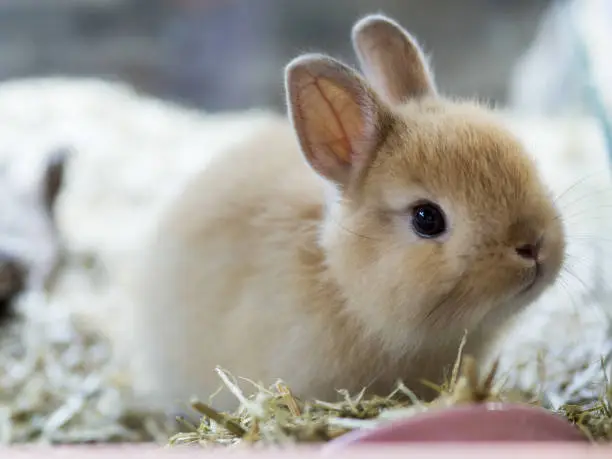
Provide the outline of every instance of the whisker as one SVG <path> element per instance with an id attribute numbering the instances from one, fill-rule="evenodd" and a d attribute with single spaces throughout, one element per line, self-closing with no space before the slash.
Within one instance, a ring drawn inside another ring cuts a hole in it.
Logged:
<path id="1" fill-rule="evenodd" d="M 348 233 L 354 236 L 369 240 L 370 240 L 376 241 L 380 239 L 369 236 L 358 233 L 352 230 L 351 230 L 343 225 L 338 221 L 335 218 L 331 217 L 331 219 L 339 228 Z"/>
<path id="2" fill-rule="evenodd" d="M 585 194 L 582 194 L 578 196 L 573 196 L 575 200 L 571 201 L 565 203 L 565 205 L 569 205 L 576 201 L 576 200 L 580 200 L 589 196 L 592 194 L 597 194 L 601 193 L 612 192 L 612 183 L 608 183 L 604 184 L 600 183 L 596 183 L 598 184 L 589 185 L 589 188 L 585 190 Z M 564 202 L 559 198 L 555 198 L 555 202 L 561 205 Z M 568 191 L 572 191 L 576 188 L 570 187 Z M 566 194 L 562 197 L 570 197 L 570 194 Z M 583 191 L 582 189 L 577 191 Z"/>
<path id="3" fill-rule="evenodd" d="M 598 204 L 595 206 L 587 207 L 583 207 L 579 210 L 574 211 L 569 213 L 562 209 L 559 213 L 557 219 L 561 218 L 562 219 L 569 221 L 573 218 L 580 216 L 584 216 L 592 218 L 612 218 L 612 211 L 608 209 L 612 208 L 612 204 Z"/>
<path id="4" fill-rule="evenodd" d="M 553 198 L 554 202 L 558 202 L 571 191 L 575 189 L 578 185 L 583 184 L 586 180 L 595 176 L 598 174 L 602 174 L 605 172 L 597 171 L 599 172 L 594 172 L 585 176 L 578 180 L 570 186 L 559 195 Z"/>
<path id="5" fill-rule="evenodd" d="M 561 269 L 570 275 L 580 283 L 585 289 L 585 291 L 589 291 L 590 289 L 588 285 L 568 266 L 565 266 Z"/>
<path id="6" fill-rule="evenodd" d="M 558 285 L 560 285 L 568 296 L 570 300 L 574 313 L 579 314 L 579 310 L 576 302 L 574 296 L 570 293 L 570 289 L 562 275 L 560 275 L 558 281 Z"/>
<path id="7" fill-rule="evenodd" d="M 577 234 L 573 235 L 569 235 L 565 237 L 568 241 L 575 240 L 584 241 L 607 242 L 612 242 L 612 238 L 603 237 L 599 235 L 595 234 Z"/>
<path id="8" fill-rule="evenodd" d="M 585 289 L 584 293 L 585 303 L 592 307 L 595 307 L 597 313 L 604 314 L 605 317 L 609 317 L 612 311 L 607 308 L 604 301 L 602 301 L 601 294 L 606 295 L 608 284 L 602 277 L 602 268 L 596 259 L 588 260 L 584 257 L 578 257 L 573 254 L 569 255 L 574 259 L 589 262 L 592 268 L 590 269 L 595 271 L 591 277 L 594 281 L 591 286 L 587 285 L 583 278 L 574 272 L 572 266 L 564 264 L 562 271 L 570 275 L 580 283 Z"/>
<path id="9" fill-rule="evenodd" d="M 461 278 L 459 278 L 452 288 L 428 311 L 425 317 L 426 320 L 430 320 L 434 315 L 436 315 L 439 310 L 444 307 L 444 306 L 451 298 L 455 297 L 456 300 L 459 300 L 463 295 L 463 294 L 458 297 L 457 298 L 456 294 L 459 290 L 461 286 Z"/>
<path id="10" fill-rule="evenodd" d="M 557 203 L 559 209 L 566 211 L 576 207 L 577 204 L 583 205 L 592 202 L 597 202 L 601 201 L 605 202 L 612 201 L 612 189 L 608 190 L 598 190 L 597 192 L 593 190 L 589 193 L 582 196 L 570 202 L 562 203 Z M 609 197 L 607 193 L 610 193 Z M 588 201 L 592 199 L 594 201 Z"/>
<path id="11" fill-rule="evenodd" d="M 588 260 L 585 256 L 572 253 L 567 253 L 566 256 L 566 261 L 570 260 L 573 261 L 577 261 L 578 263 L 572 263 L 572 267 L 579 266 L 579 263 L 589 263 L 587 262 L 593 263 L 593 260 Z M 567 263 L 563 265 L 565 266 Z"/>
<path id="12" fill-rule="evenodd" d="M 590 211 L 594 214 L 589 214 L 593 217 L 606 217 L 600 213 L 594 213 L 598 211 L 605 209 L 612 209 L 612 204 L 608 205 L 609 204 L 603 204 L 593 208 L 584 208 L 577 212 L 571 214 L 567 214 L 562 211 L 556 216 L 554 220 L 562 220 L 569 221 L 574 218 L 586 215 L 588 216 Z M 610 215 L 612 219 L 612 212 Z"/>
<path id="13" fill-rule="evenodd" d="M 605 216 L 600 214 L 596 215 L 586 215 L 576 214 L 569 217 L 564 216 L 560 217 L 565 221 L 566 224 L 573 224 L 578 223 L 569 219 L 571 218 L 580 217 L 588 217 L 582 219 L 580 223 L 589 223 L 591 222 L 599 224 L 599 223 L 609 221 L 612 226 L 612 212 L 609 216 Z"/>

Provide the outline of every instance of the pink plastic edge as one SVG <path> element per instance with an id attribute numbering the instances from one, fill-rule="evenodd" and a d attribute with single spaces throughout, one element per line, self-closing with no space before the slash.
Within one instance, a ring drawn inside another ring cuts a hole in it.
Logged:
<path id="1" fill-rule="evenodd" d="M 408 445 L 396 446 L 378 445 L 367 445 L 324 453 L 319 447 L 302 447 L 278 449 L 272 448 L 253 450 L 220 447 L 207 449 L 196 447 L 165 448 L 146 445 L 86 446 L 66 446 L 48 447 L 42 446 L 12 447 L 0 449 L 0 455 L 6 454 L 2 457 L 30 458 L 49 457 L 78 458 L 98 458 L 115 456 L 126 457 L 146 457 L 151 458 L 185 454 L 194 457 L 231 457 L 239 459 L 259 458 L 282 459 L 299 459 L 313 457 L 337 457 L 358 459 L 424 457 L 430 458 L 475 459 L 494 457 L 504 459 L 511 459 L 532 457 L 541 459 L 590 457 L 588 458 L 612 458 L 612 445 L 574 444 L 561 443 L 511 444 L 467 444 L 422 445 L 415 443 Z"/>
<path id="2" fill-rule="evenodd" d="M 453 413 L 454 423 L 463 415 L 473 415 L 477 411 L 481 423 L 485 418 L 487 410 L 495 411 L 499 414 L 505 411 L 515 413 L 509 422 L 516 421 L 518 416 L 522 416 L 526 420 L 530 418 L 537 420 L 547 417 L 548 427 L 541 429 L 545 432 L 550 431 L 544 436 L 556 435 L 559 439 L 551 439 L 547 442 L 556 441 L 560 443 L 588 442 L 587 438 L 582 435 L 577 427 L 565 422 L 561 416 L 547 411 L 542 408 L 512 403 L 492 403 L 488 404 L 467 405 L 445 408 L 423 413 L 414 417 L 401 420 L 391 420 L 372 430 L 357 430 L 346 434 L 328 443 L 325 448 L 334 450 L 351 446 L 355 443 L 359 443 L 360 447 L 371 442 L 380 443 L 382 438 L 401 434 L 402 429 L 413 425 L 432 422 L 449 412 Z M 413 439 L 407 439 L 407 443 L 418 443 Z M 494 422 L 498 424 L 503 421 L 498 417 Z M 395 444 L 401 440 L 394 439 L 389 441 Z M 430 444 L 435 440 L 430 439 L 423 442 Z M 472 443 L 479 440 L 466 439 L 467 442 Z M 504 442 L 499 440 L 494 440 L 490 444 Z M 440 442 L 449 442 L 448 440 L 440 439 Z M 523 440 L 507 441 L 514 443 Z M 391 433 L 395 430 L 399 433 Z M 487 442 L 484 438 L 481 442 Z M 491 408 L 486 407 L 491 404 Z"/>

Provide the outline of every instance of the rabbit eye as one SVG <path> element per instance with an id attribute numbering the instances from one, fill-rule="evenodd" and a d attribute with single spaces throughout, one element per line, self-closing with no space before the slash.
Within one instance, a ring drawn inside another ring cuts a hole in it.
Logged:
<path id="1" fill-rule="evenodd" d="M 439 236 L 445 232 L 446 228 L 446 223 L 444 215 L 441 209 L 437 205 L 430 202 L 426 202 L 413 207 L 412 212 L 412 225 L 415 231 L 420 237 L 427 238 L 434 238 Z"/>

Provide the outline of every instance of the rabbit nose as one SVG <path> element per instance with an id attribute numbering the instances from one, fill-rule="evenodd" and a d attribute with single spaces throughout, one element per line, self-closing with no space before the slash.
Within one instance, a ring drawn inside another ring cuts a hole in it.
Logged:
<path id="1" fill-rule="evenodd" d="M 0 251 L 0 298 L 4 299 L 8 299 L 23 290 L 25 283 L 26 272 L 22 264 L 12 256 L 4 252 Z"/>
<path id="2" fill-rule="evenodd" d="M 529 260 L 538 261 L 541 247 L 541 240 L 539 240 L 534 244 L 524 244 L 519 246 L 515 249 L 517 254 L 524 259 Z"/>

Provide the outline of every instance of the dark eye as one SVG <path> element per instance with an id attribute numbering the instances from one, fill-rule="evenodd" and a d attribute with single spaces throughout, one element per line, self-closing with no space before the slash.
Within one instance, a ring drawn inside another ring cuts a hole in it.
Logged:
<path id="1" fill-rule="evenodd" d="M 423 203 L 415 206 L 412 210 L 412 224 L 415 231 L 418 235 L 424 238 L 434 238 L 439 236 L 446 231 L 446 223 L 444 215 L 440 208 L 436 205 L 432 203 Z"/>

